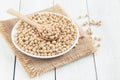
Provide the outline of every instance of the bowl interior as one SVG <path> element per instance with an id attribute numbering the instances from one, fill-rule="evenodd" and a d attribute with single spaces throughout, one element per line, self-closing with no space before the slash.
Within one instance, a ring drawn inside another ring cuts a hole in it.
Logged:
<path id="1" fill-rule="evenodd" d="M 13 43 L 18 50 L 22 52 L 22 53 L 35 58 L 52 58 L 60 56 L 67 53 L 69 51 L 75 46 L 78 41 L 80 35 L 79 34 L 79 30 L 78 26 L 77 26 L 74 24 L 76 23 L 73 23 L 73 20 L 72 23 L 73 24 L 75 25 L 76 27 L 76 31 L 77 29 L 77 34 L 73 44 L 70 46 L 72 47 L 70 47 L 66 50 L 65 51 L 52 56 L 39 56 L 28 53 L 24 51 L 20 48 L 19 47 L 16 43 L 15 40 L 15 34 L 16 34 L 18 30 L 17 31 L 17 27 L 21 21 L 20 19 L 15 25 L 12 30 L 11 37 Z M 39 14 L 55 14 L 61 16 L 62 16 L 67 19 L 70 20 L 69 18 L 63 15 L 57 13 L 49 12 L 39 12 Z"/>

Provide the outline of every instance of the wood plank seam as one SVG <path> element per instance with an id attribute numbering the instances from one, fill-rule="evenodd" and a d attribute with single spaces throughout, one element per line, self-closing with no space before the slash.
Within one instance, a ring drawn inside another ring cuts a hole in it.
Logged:
<path id="1" fill-rule="evenodd" d="M 98 76 L 96 63 L 95 54 L 92 54 L 94 63 L 94 67 L 96 80 L 98 80 Z M 86 2 L 87 12 L 89 16 L 88 17 L 88 24 L 89 22 L 90 23 L 90 15 L 89 10 L 88 4 L 88 0 L 86 0 Z M 91 25 L 89 23 L 89 26 L 90 28 L 90 26 Z"/>
<path id="2" fill-rule="evenodd" d="M 16 61 L 17 57 L 15 56 L 14 60 L 14 64 L 13 75 L 13 80 L 15 80 L 16 67 Z M 19 13 L 21 9 L 21 0 L 19 0 Z"/>
<path id="3" fill-rule="evenodd" d="M 93 56 L 94 66 L 95 70 L 96 80 L 98 80 L 98 76 L 96 63 L 95 54 L 93 54 Z"/>
<path id="4" fill-rule="evenodd" d="M 16 64 L 16 55 L 14 58 L 14 63 L 13 74 L 13 80 L 15 80 L 15 76 Z"/>
<path id="5" fill-rule="evenodd" d="M 55 80 L 57 80 L 56 71 L 56 67 L 54 70 L 55 76 Z"/>
<path id="6" fill-rule="evenodd" d="M 55 76 L 54 80 L 58 79 L 56 77 L 57 73 L 56 75 L 56 67 L 54 70 L 54 75 L 55 73 L 54 78 Z M 53 9 L 54 11 L 55 1 L 55 0 L 53 0 L 52 4 L 53 2 Z"/>

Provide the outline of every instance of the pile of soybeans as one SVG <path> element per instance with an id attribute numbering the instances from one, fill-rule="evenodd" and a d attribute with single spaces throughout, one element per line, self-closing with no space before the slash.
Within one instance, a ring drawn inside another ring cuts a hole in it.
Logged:
<path id="1" fill-rule="evenodd" d="M 36 13 L 28 17 L 29 18 L 34 21 L 41 25 L 51 25 L 50 26 L 48 29 L 47 26 L 44 28 L 43 29 L 41 34 L 42 35 L 39 34 L 38 30 L 34 27 L 27 23 L 23 21 L 20 21 L 19 24 L 16 29 L 17 29 L 17 32 L 15 36 L 15 42 L 18 46 L 19 48 L 28 53 L 33 55 L 40 56 L 52 56 L 60 53 L 63 52 L 72 46 L 76 38 L 77 34 L 76 27 L 72 22 L 71 20 L 67 18 L 60 15 L 50 13 L 48 14 L 40 14 L 39 12 L 37 13 Z M 44 36 L 44 37 L 52 39 L 52 40 L 48 41 L 50 40 L 46 40 L 40 36 Z"/>

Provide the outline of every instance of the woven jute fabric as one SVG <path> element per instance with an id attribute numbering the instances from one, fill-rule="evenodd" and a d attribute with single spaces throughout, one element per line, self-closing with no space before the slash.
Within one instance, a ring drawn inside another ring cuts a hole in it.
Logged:
<path id="1" fill-rule="evenodd" d="M 50 59 L 38 59 L 27 56 L 22 53 L 16 49 L 11 40 L 11 33 L 12 29 L 17 21 L 19 20 L 17 19 L 10 19 L 8 20 L 0 21 L 0 31 L 1 33 L 4 37 L 10 46 L 14 53 L 17 57 L 23 66 L 25 70 L 28 74 L 30 77 L 34 77 L 44 73 L 60 66 L 62 66 L 69 63 L 74 61 L 84 56 L 94 53 L 96 50 L 94 46 L 93 47 L 93 42 L 89 37 L 85 37 L 85 36 L 79 39 L 78 43 L 75 48 L 72 49 L 72 50 L 65 54 L 59 57 Z M 43 10 L 42 11 L 54 12 L 62 14 L 66 16 L 67 16 L 67 15 L 63 9 L 58 5 L 54 5 L 56 6 Z"/>

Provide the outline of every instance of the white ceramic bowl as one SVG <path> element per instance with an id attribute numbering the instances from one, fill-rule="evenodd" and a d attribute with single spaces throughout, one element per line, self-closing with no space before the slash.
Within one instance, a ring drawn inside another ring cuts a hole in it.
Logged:
<path id="1" fill-rule="evenodd" d="M 19 47 L 16 43 L 15 40 L 15 35 L 17 31 L 16 26 L 17 28 L 17 26 L 21 21 L 20 19 L 15 25 L 12 30 L 11 37 L 13 43 L 18 50 L 22 52 L 22 53 L 35 58 L 44 58 L 42 59 L 46 58 L 44 59 L 49 58 L 54 58 L 62 55 L 67 53 L 68 52 L 75 46 L 78 41 L 80 35 L 79 34 L 79 28 L 80 27 L 76 26 L 77 34 L 73 44 L 72 43 L 71 47 L 68 48 L 68 49 L 61 53 L 55 54 L 57 55 L 49 56 L 41 56 L 33 55 L 24 51 L 20 48 Z M 62 17 L 69 19 L 67 20 L 71 20 L 69 18 L 65 16 L 58 13 L 48 12 L 39 12 L 39 14 L 55 14 L 60 16 L 64 16 Z M 76 25 L 75 24 L 75 22 L 74 24 L 72 20 L 72 24 Z"/>

